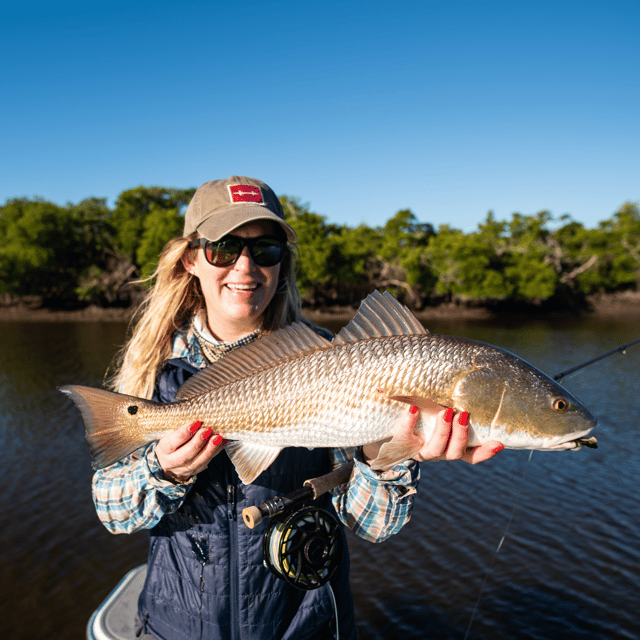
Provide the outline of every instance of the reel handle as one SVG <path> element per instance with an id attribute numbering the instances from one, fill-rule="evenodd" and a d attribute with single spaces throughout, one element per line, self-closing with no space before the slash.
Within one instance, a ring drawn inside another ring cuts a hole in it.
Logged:
<path id="1" fill-rule="evenodd" d="M 243 520 L 248 528 L 252 529 L 259 525 L 264 519 L 272 517 L 307 500 L 316 498 L 330 490 L 349 481 L 354 463 L 352 459 L 346 464 L 325 475 L 305 481 L 303 487 L 283 497 L 277 497 L 269 500 L 259 506 L 253 506 L 243 509 L 242 514 Z"/>

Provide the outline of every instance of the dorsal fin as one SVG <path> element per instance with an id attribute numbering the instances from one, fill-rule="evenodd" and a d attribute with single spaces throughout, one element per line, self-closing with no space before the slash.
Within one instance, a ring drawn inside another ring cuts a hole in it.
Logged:
<path id="1" fill-rule="evenodd" d="M 237 381 L 286 361 L 329 347 L 332 343 L 319 335 L 314 330 L 302 323 L 295 323 L 282 329 L 262 336 L 251 343 L 228 353 L 223 358 L 197 373 L 181 386 L 176 395 L 176 399 L 184 400 L 227 384 Z"/>
<path id="2" fill-rule="evenodd" d="M 361 303 L 357 313 L 347 326 L 342 329 L 333 342 L 334 345 L 356 342 L 365 339 L 375 337 L 405 335 L 425 334 L 429 333 L 408 308 L 403 305 L 387 292 L 382 294 L 376 290 Z"/>
<path id="3" fill-rule="evenodd" d="M 227 384 L 241 380 L 249 376 L 287 361 L 324 349 L 339 345 L 377 337 L 390 336 L 424 334 L 428 332 L 408 309 L 388 293 L 382 294 L 376 290 L 362 302 L 358 311 L 349 324 L 341 330 L 332 343 L 302 323 L 295 323 L 272 333 L 262 336 L 253 342 L 229 353 L 220 360 L 194 375 L 177 392 L 176 399 L 184 400 Z"/>

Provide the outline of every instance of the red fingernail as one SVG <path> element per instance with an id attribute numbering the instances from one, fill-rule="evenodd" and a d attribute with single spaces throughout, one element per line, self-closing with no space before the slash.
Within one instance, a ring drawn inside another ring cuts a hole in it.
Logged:
<path id="1" fill-rule="evenodd" d="M 493 453 L 496 453 L 504 449 L 506 447 L 503 445 L 501 445 L 493 449 Z"/>
<path id="2" fill-rule="evenodd" d="M 216 435 L 212 442 L 215 446 L 219 445 L 222 442 L 223 438 L 220 434 Z"/>
<path id="3" fill-rule="evenodd" d="M 200 421 L 195 421 L 189 428 L 189 429 L 191 433 L 195 433 L 199 429 L 202 424 L 202 422 Z"/>
<path id="4" fill-rule="evenodd" d="M 411 414 L 416 414 L 418 411 L 418 407 L 414 405 L 412 405 L 409 410 Z"/>
<path id="5" fill-rule="evenodd" d="M 459 424 L 462 426 L 466 426 L 468 423 L 469 413 L 465 411 L 462 411 L 459 417 Z"/>
<path id="6" fill-rule="evenodd" d="M 202 435 L 202 439 L 205 440 L 206 440 L 212 435 L 213 431 L 211 428 L 207 428 L 203 433 Z"/>
<path id="7" fill-rule="evenodd" d="M 450 423 L 448 422 L 452 422 L 453 418 L 454 412 L 452 408 L 447 408 L 444 414 L 444 421 Z"/>

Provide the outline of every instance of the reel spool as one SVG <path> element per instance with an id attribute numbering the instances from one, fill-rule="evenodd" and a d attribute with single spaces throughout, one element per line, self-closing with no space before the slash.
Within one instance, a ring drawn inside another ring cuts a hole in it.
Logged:
<path id="1" fill-rule="evenodd" d="M 315 589 L 327 583 L 335 571 L 342 556 L 342 538 L 338 521 L 333 515 L 324 510 L 313 507 L 304 507 L 292 512 L 281 514 L 272 518 L 265 531 L 263 539 L 263 553 L 265 565 L 277 576 L 299 589 L 307 591 Z"/>

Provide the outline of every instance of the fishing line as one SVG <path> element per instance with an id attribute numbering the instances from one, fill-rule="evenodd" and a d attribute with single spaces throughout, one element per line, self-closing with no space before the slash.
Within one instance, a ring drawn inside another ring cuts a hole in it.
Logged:
<path id="1" fill-rule="evenodd" d="M 329 581 L 339 564 L 342 556 L 342 538 L 337 520 L 332 514 L 313 506 L 298 509 L 292 513 L 286 512 L 275 515 L 271 520 L 265 531 L 263 539 L 263 550 L 264 564 L 277 576 L 297 588 L 306 591 L 316 589 L 327 584 L 333 605 L 336 634 L 336 640 L 339 640 L 339 620 L 337 604 L 333 590 Z"/>
<path id="2" fill-rule="evenodd" d="M 530 462 L 532 458 L 533 450 L 531 450 L 527 463 L 523 472 L 519 490 L 512 510 L 503 535 L 499 543 L 484 577 L 480 592 L 476 602 L 463 640 L 467 640 L 489 577 L 491 573 L 495 560 L 505 540 L 516 510 L 524 485 L 524 480 L 528 470 Z M 556 381 L 560 381 L 564 377 L 614 354 L 620 352 L 625 356 L 627 348 L 640 343 L 640 338 L 637 339 L 617 347 L 598 356 L 557 374 L 552 378 Z M 627 487 L 626 482 L 623 482 L 617 469 L 615 469 L 616 474 L 622 483 Z"/>
<path id="3" fill-rule="evenodd" d="M 304 591 L 316 589 L 326 584 L 330 594 L 334 611 L 336 640 L 339 640 L 339 620 L 337 604 L 330 580 L 342 559 L 344 542 L 341 527 L 336 517 L 330 513 L 313 505 L 301 506 L 309 500 L 316 499 L 330 490 L 347 482 L 351 476 L 354 460 L 347 463 L 325 475 L 304 481 L 303 487 L 284 496 L 277 496 L 259 505 L 245 508 L 242 512 L 243 521 L 252 530 L 266 519 L 271 519 L 263 534 L 263 562 L 277 577 Z"/>
<path id="4" fill-rule="evenodd" d="M 272 518 L 264 534 L 263 541 L 263 551 L 265 564 L 275 575 L 301 590 L 312 590 L 320 587 L 327 583 L 337 568 L 342 556 L 342 540 L 338 522 L 334 516 L 326 511 L 315 507 L 304 507 L 291 513 L 282 514 Z"/>
<path id="5" fill-rule="evenodd" d="M 339 640 L 339 620 L 337 604 L 333 590 L 329 582 L 328 586 L 332 601 L 334 607 L 335 623 L 336 627 L 335 632 L 336 630 L 336 636 L 335 640 Z"/>
<path id="6" fill-rule="evenodd" d="M 481 589 L 473 609 L 464 638 L 464 640 L 468 638 L 472 624 L 474 620 L 490 574 L 492 570 L 495 560 L 506 538 L 524 487 L 524 481 L 532 458 L 533 450 L 531 450 L 521 478 L 520 486 L 509 518 L 503 534 L 494 553 L 489 566 L 485 574 Z"/>
<path id="7" fill-rule="evenodd" d="M 633 340 L 608 351 L 598 356 L 555 375 L 552 379 L 559 381 L 564 377 L 614 354 L 621 353 L 623 356 L 627 354 L 627 349 L 630 347 L 640 343 L 640 337 Z M 636 491 L 623 479 L 619 472 L 618 468 L 611 464 L 605 459 L 604 461 L 606 466 L 610 467 L 614 472 L 623 486 L 625 486 L 631 495 L 635 495 Z"/>

